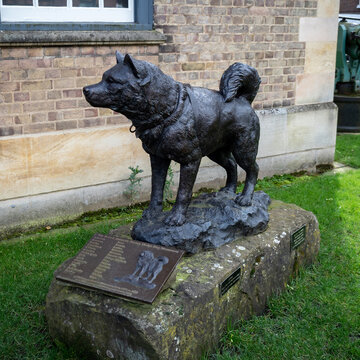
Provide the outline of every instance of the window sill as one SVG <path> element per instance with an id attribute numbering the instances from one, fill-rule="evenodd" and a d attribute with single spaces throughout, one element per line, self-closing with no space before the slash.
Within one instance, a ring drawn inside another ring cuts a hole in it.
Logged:
<path id="1" fill-rule="evenodd" d="M 13 47 L 46 46 L 97 45 L 117 45 L 119 44 L 130 45 L 134 44 L 139 45 L 145 44 L 150 45 L 165 43 L 165 37 L 163 34 L 153 30 L 149 31 L 140 30 L 136 31 L 131 31 L 127 30 L 121 31 L 113 29 L 112 31 L 104 30 L 104 24 L 101 31 L 86 31 L 80 30 L 74 31 L 70 30 L 66 31 L 8 31 L 0 30 L 0 47 Z"/>

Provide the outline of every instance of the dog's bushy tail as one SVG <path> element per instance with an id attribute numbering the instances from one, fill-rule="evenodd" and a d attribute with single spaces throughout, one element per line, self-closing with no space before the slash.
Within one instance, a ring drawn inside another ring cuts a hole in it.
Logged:
<path id="1" fill-rule="evenodd" d="M 241 63 L 237 62 L 232 65 L 226 70 L 222 76 L 220 83 L 220 92 L 224 98 L 225 102 L 229 102 L 238 97 L 242 96 L 246 98 L 251 104 L 255 97 L 259 88 L 261 81 L 261 79 L 256 69 L 248 65 Z"/>

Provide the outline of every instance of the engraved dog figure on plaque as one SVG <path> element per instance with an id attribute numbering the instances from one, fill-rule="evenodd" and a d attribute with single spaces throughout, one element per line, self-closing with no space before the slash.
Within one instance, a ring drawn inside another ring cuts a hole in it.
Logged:
<path id="1" fill-rule="evenodd" d="M 137 262 L 136 267 L 133 273 L 120 278 L 116 277 L 114 280 L 117 282 L 126 282 L 139 287 L 147 289 L 152 289 L 156 287 L 156 286 L 153 282 L 162 270 L 164 265 L 168 263 L 169 259 L 165 256 L 160 256 L 155 258 L 153 252 L 146 250 L 139 254 Z"/>

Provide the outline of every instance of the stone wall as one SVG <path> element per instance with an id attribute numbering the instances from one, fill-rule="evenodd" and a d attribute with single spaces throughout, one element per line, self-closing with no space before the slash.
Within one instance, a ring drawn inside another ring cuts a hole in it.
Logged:
<path id="1" fill-rule="evenodd" d="M 259 153 L 260 176 L 315 169 L 318 164 L 332 164 L 335 144 L 337 109 L 332 103 L 339 0 L 306 1 L 298 0 L 155 0 L 154 13 L 155 31 L 78 33 L 66 32 L 54 34 L 44 32 L 0 33 L 0 231 L 59 222 L 80 215 L 84 212 L 128 204 L 129 200 L 123 194 L 128 183 L 129 167 L 138 165 L 144 170 L 141 201 L 148 199 L 150 188 L 150 167 L 148 157 L 141 148 L 141 144 L 129 130 L 130 123 L 122 116 L 111 111 L 91 108 L 82 97 L 82 87 L 100 80 L 101 74 L 115 63 L 115 50 L 158 64 L 162 70 L 181 82 L 217 89 L 222 72 L 236 60 L 256 66 L 262 78 L 262 84 L 254 103 L 261 121 L 261 135 Z M 206 186 L 219 187 L 224 179 L 224 171 L 205 158 L 197 179 L 196 188 Z"/>

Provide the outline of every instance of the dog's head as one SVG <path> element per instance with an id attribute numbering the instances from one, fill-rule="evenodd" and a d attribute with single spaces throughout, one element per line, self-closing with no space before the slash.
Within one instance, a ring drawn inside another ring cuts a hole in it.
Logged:
<path id="1" fill-rule="evenodd" d="M 133 115 L 146 110 L 146 104 L 145 87 L 151 82 L 151 74 L 148 70 L 149 65 L 144 61 L 135 60 L 129 54 L 123 55 L 116 51 L 116 58 L 117 64 L 103 74 L 102 80 L 96 84 L 84 87 L 83 92 L 87 101 L 94 107 L 100 107 L 109 108 L 126 116 L 131 117 Z"/>
<path id="2" fill-rule="evenodd" d="M 138 263 L 140 264 L 144 264 L 150 262 L 154 259 L 154 256 L 152 252 L 150 251 L 145 250 L 141 252 L 138 258 Z"/>

